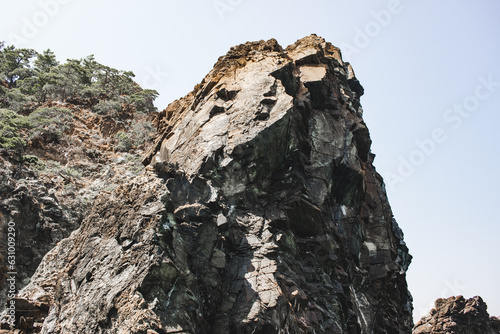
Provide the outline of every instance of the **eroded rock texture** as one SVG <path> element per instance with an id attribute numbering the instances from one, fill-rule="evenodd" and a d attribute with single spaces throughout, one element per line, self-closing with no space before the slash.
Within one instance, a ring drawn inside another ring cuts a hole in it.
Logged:
<path id="1" fill-rule="evenodd" d="M 481 297 L 477 296 L 466 300 L 463 296 L 458 296 L 445 299 L 439 299 L 435 301 L 435 306 L 428 315 L 422 318 L 416 325 L 412 334 L 445 334 L 449 333 L 462 334 L 496 334 L 500 333 L 500 319 L 496 317 L 490 317 L 487 311 L 487 306 Z"/>
<path id="2" fill-rule="evenodd" d="M 405 274 L 411 259 L 388 203 L 382 180 L 373 167 L 369 133 L 363 121 L 359 98 L 364 93 L 349 64 L 343 62 L 339 50 L 313 34 L 284 49 L 275 40 L 248 43 L 232 48 L 197 87 L 185 97 L 172 103 L 158 117 L 158 139 L 145 158 L 146 172 L 107 195 L 101 194 L 79 229 L 48 253 L 20 297 L 49 304 L 51 308 L 44 317 L 42 333 L 411 333 L 411 297 L 407 289 Z"/>

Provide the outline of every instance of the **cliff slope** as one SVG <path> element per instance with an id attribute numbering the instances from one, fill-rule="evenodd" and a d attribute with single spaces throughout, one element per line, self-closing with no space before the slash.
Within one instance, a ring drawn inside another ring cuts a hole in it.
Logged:
<path id="1" fill-rule="evenodd" d="M 46 333 L 410 333 L 413 325 L 411 297 L 407 288 L 405 274 L 411 259 L 389 205 L 382 179 L 374 169 L 368 129 L 364 123 L 359 98 L 364 93 L 350 65 L 342 61 L 339 49 L 313 34 L 284 49 L 274 40 L 247 43 L 233 48 L 215 64 L 214 68 L 191 93 L 169 105 L 157 118 L 158 137 L 144 160 L 146 171 L 107 194 L 100 194 L 78 229 L 49 252 L 17 299 L 26 312 L 18 311 L 16 321 L 28 330 Z"/>

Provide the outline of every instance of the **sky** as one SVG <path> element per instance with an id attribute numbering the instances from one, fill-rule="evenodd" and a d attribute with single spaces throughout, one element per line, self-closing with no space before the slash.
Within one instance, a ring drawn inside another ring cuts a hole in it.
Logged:
<path id="1" fill-rule="evenodd" d="M 375 166 L 385 180 L 391 206 L 413 257 L 407 276 L 409 287 L 414 299 L 414 319 L 418 319 L 430 310 L 435 299 L 458 295 L 469 298 L 479 294 L 486 301 L 490 314 L 500 316 L 500 219 L 496 212 L 500 197 L 499 149 L 500 135 L 500 1 L 431 0 L 303 0 L 210 0 L 160 1 L 34 0 L 12 1 L 0 0 L 0 41 L 41 51 L 50 48 L 61 62 L 68 58 L 78 59 L 94 54 L 97 61 L 115 68 L 134 71 L 137 82 L 145 88 L 155 89 L 161 94 L 155 104 L 161 109 L 189 92 L 210 70 L 216 61 L 233 46 L 249 41 L 275 38 L 284 47 L 313 32 L 342 49 L 344 60 L 350 62 L 365 91 L 361 101 L 373 143 L 372 152 L 376 154 Z"/>

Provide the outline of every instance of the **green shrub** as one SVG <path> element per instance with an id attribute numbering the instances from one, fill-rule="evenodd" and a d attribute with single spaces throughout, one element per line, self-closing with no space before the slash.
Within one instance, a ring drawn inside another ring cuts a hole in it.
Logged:
<path id="1" fill-rule="evenodd" d="M 154 125 L 150 122 L 149 121 L 139 122 L 136 121 L 132 123 L 131 130 L 131 135 L 133 138 L 133 143 L 135 146 L 139 146 L 147 142 L 151 137 L 154 132 Z"/>
<path id="2" fill-rule="evenodd" d="M 56 107 L 52 108 L 39 108 L 27 116 L 20 115 L 15 111 L 7 109 L 0 109 L 0 146 L 7 149 L 22 150 L 26 145 L 26 138 L 32 140 L 36 138 L 41 138 L 45 141 L 51 142 L 59 140 L 65 131 L 69 130 L 69 123 L 73 116 L 70 110 L 65 108 Z"/>
<path id="3" fill-rule="evenodd" d="M 113 100 L 100 100 L 92 109 L 95 113 L 104 115 L 108 115 L 113 113 L 122 111 L 122 106 L 121 102 Z"/>
<path id="4" fill-rule="evenodd" d="M 136 164 L 132 165 L 129 169 L 132 174 L 136 176 L 140 174 L 143 171 L 144 167 L 141 162 L 140 164 Z"/>
<path id="5" fill-rule="evenodd" d="M 27 105 L 36 101 L 36 99 L 32 96 L 23 94 L 20 89 L 16 88 L 15 88 L 8 90 L 5 97 L 6 105 L 10 109 L 19 112 L 19 111 L 23 111 Z"/>
<path id="6" fill-rule="evenodd" d="M 80 178 L 82 177 L 82 173 L 76 169 L 75 168 L 62 166 L 59 162 L 51 160 L 47 160 L 45 171 L 49 173 L 56 174 L 60 173 L 64 175 L 76 178 Z"/>
<path id="7" fill-rule="evenodd" d="M 18 114 L 14 111 L 7 109 L 0 109 L 0 146 L 7 149 L 11 149 L 20 150 L 25 147 L 26 143 L 21 136 L 21 129 L 27 127 L 29 123 L 26 117 Z"/>
<path id="8" fill-rule="evenodd" d="M 68 176 L 76 178 L 80 178 L 82 177 L 82 173 L 79 171 L 73 168 L 69 167 L 63 167 L 61 171 L 64 174 Z"/>
<path id="9" fill-rule="evenodd" d="M 27 117 L 28 122 L 31 129 L 29 138 L 32 139 L 39 137 L 49 142 L 58 142 L 64 132 L 70 129 L 69 123 L 73 116 L 70 109 L 59 107 L 53 107 L 51 108 L 40 108 L 36 110 Z"/>
<path id="10" fill-rule="evenodd" d="M 133 144 L 133 142 L 131 138 L 124 132 L 123 131 L 119 131 L 115 136 L 118 142 L 116 147 L 117 147 L 118 150 L 123 151 L 128 151 L 132 148 Z"/>
<path id="11" fill-rule="evenodd" d="M 46 165 L 44 161 L 39 159 L 36 155 L 24 155 L 22 158 L 23 163 L 32 169 L 42 171 L 40 170 L 45 170 L 47 166 Z"/>
<path id="12" fill-rule="evenodd" d="M 131 95 L 130 100 L 131 104 L 135 107 L 136 111 L 139 112 L 149 113 L 156 112 L 157 110 L 153 103 L 158 96 L 158 91 L 149 89 L 145 89 L 135 93 Z"/>
<path id="13" fill-rule="evenodd" d="M 125 161 L 125 162 L 129 164 L 129 170 L 132 174 L 136 176 L 140 174 L 144 168 L 144 166 L 142 163 L 142 156 L 137 154 L 131 154 L 127 153 L 124 155 Z"/>
<path id="14" fill-rule="evenodd" d="M 96 88 L 98 87 L 92 86 L 87 86 L 89 87 L 84 87 L 80 92 L 80 94 L 83 98 L 88 99 L 94 99 L 98 98 L 101 94 L 103 94 L 101 89 Z"/>

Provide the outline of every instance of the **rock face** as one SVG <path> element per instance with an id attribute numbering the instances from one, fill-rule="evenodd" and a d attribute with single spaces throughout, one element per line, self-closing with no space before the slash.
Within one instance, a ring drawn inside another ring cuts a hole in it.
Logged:
<path id="1" fill-rule="evenodd" d="M 55 246 L 57 242 L 68 236 L 70 232 L 76 229 L 81 219 L 82 212 L 75 206 L 68 210 L 62 206 L 55 194 L 48 185 L 36 177 L 34 173 L 21 163 L 17 163 L 4 151 L 5 156 L 0 157 L 1 168 L 0 169 L 0 223 L 1 229 L 0 236 L 2 241 L 8 240 L 8 235 L 13 236 L 14 240 L 10 244 L 2 242 L 1 248 L 3 254 L 7 254 L 7 246 L 15 246 L 16 250 L 15 268 L 8 269 L 4 260 L 0 261 L 1 272 L 17 272 L 16 278 L 18 287 L 23 287 L 37 268 L 45 254 Z M 2 279 L 0 285 L 0 303 L 3 310 L 8 295 L 5 284 L 6 280 Z M 16 228 L 14 234 L 8 234 L 8 227 Z M 9 259 L 5 256 L 5 260 Z"/>
<path id="2" fill-rule="evenodd" d="M 381 177 L 374 171 L 369 134 L 364 123 L 359 98 L 364 93 L 349 64 L 342 61 L 339 49 L 313 34 L 284 49 L 275 40 L 247 43 L 233 48 L 215 64 L 214 68 L 191 93 L 169 105 L 157 118 L 158 138 L 143 161 L 149 165 L 144 173 L 107 194 L 100 194 L 79 228 L 47 254 L 28 284 L 17 297 L 24 302 L 49 304 L 51 308 L 36 321 L 43 321 L 43 333 L 410 333 L 413 325 L 411 297 L 407 289 L 405 274 L 411 259 L 389 205 Z"/>
<path id="3" fill-rule="evenodd" d="M 487 311 L 487 304 L 478 296 L 466 300 L 462 295 L 457 297 L 451 297 L 447 299 L 439 299 L 435 302 L 435 306 L 428 315 L 422 318 L 416 325 L 412 334 L 443 334 L 447 333 L 466 334 L 496 334 L 500 333 L 500 319 L 495 317 L 490 317 Z"/>

